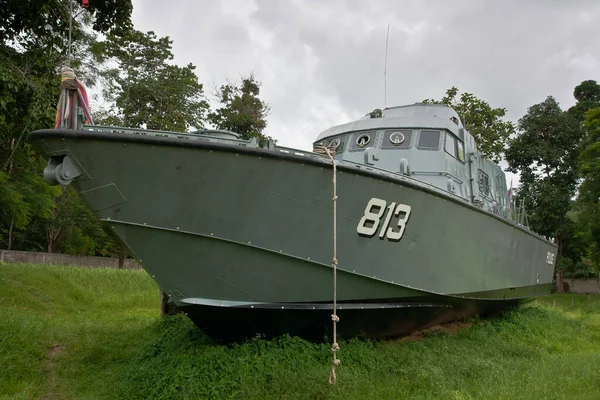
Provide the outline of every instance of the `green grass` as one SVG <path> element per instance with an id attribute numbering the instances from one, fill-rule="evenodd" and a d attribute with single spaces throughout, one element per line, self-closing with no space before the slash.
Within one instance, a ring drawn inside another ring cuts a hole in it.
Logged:
<path id="1" fill-rule="evenodd" d="M 600 399 L 600 296 L 576 295 L 555 295 L 532 302 L 520 309 L 486 320 L 472 319 L 455 333 L 431 332 L 419 340 L 402 340 L 375 342 L 356 340 L 341 343 L 338 385 L 332 386 L 326 383 L 332 358 L 329 344 L 313 344 L 296 338 L 284 337 L 270 341 L 259 340 L 229 347 L 213 345 L 187 318 L 182 315 L 160 319 L 158 287 L 143 271 L 0 264 L 0 398 L 119 399 L 305 399 Z"/>

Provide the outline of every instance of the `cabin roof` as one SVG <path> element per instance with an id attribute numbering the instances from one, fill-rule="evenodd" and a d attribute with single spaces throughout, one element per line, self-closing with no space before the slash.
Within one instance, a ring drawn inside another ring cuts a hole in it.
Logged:
<path id="1" fill-rule="evenodd" d="M 319 141 L 325 138 L 348 132 L 364 130 L 392 128 L 413 128 L 449 130 L 458 136 L 458 131 L 463 125 L 456 111 L 450 107 L 442 104 L 433 104 L 415 103 L 415 104 L 390 107 L 382 110 L 382 117 L 371 117 L 371 113 L 358 120 L 332 127 L 322 132 L 315 141 Z"/>

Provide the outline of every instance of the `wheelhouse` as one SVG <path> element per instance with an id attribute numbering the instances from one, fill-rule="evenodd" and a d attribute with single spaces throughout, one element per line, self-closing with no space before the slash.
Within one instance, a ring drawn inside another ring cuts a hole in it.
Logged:
<path id="1" fill-rule="evenodd" d="M 500 167 L 483 156 L 477 149 L 473 136 L 466 131 L 458 114 L 450 107 L 443 105 L 417 103 L 413 105 L 388 108 L 368 114 L 362 119 L 331 128 L 321 133 L 314 144 L 328 147 L 335 150 L 337 160 L 400 174 L 434 186 L 497 214 L 507 215 L 508 209 L 506 181 L 504 173 Z"/>

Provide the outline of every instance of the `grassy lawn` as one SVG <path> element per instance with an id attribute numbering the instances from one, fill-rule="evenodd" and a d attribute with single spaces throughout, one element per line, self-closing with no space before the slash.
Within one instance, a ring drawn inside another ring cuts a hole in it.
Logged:
<path id="1" fill-rule="evenodd" d="M 413 340 L 372 342 L 355 340 L 340 343 L 342 364 L 338 371 L 338 385 L 330 386 L 327 381 L 331 360 L 330 346 L 288 337 L 270 341 L 255 341 L 231 347 L 213 345 L 184 315 L 160 319 L 158 288 L 148 275 L 140 271 L 28 265 L 0 264 L 0 398 L 21 399 L 202 399 L 406 399 L 600 399 L 600 296 L 576 295 L 556 295 L 536 300 L 520 309 L 489 320 L 472 319 L 454 329 L 427 333 Z"/>

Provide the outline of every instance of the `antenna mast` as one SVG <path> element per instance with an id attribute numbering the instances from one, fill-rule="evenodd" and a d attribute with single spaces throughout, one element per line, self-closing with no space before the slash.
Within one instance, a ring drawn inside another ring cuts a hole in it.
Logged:
<path id="1" fill-rule="evenodd" d="M 385 57 L 384 68 L 384 109 L 386 108 L 387 102 L 387 59 L 388 47 L 389 33 L 389 29 L 390 25 L 388 24 L 386 39 Z"/>
<path id="2" fill-rule="evenodd" d="M 68 47 L 68 51 L 67 66 L 70 67 L 71 55 L 72 40 L 71 35 L 72 28 L 73 2 L 72 0 L 69 0 L 70 5 L 69 12 L 69 26 Z"/>

